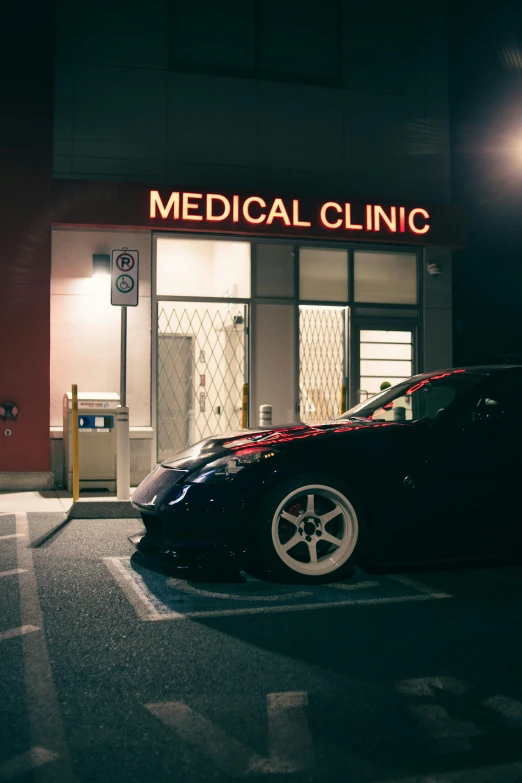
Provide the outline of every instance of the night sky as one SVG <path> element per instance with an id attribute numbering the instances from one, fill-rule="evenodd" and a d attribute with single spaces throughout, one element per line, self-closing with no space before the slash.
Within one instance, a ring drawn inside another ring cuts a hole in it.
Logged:
<path id="1" fill-rule="evenodd" d="M 448 0 L 451 9 L 450 30 L 450 65 L 453 201 L 467 210 L 469 223 L 468 246 L 454 254 L 455 363 L 466 363 L 514 361 L 522 364 L 522 3 L 516 1 Z"/>

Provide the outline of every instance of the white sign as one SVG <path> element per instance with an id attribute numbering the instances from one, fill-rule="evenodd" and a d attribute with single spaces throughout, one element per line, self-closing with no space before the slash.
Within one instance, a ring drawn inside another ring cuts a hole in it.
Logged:
<path id="1" fill-rule="evenodd" d="M 111 304 L 117 306 L 138 306 L 139 290 L 139 251 L 123 249 L 113 249 L 111 257 Z"/>

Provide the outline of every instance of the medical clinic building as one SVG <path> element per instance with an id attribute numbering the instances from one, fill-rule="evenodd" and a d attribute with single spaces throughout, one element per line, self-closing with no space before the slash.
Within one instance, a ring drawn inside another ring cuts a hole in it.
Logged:
<path id="1" fill-rule="evenodd" d="M 112 1 L 90 13 L 59 2 L 53 17 L 43 9 L 30 42 L 37 66 L 16 69 L 17 90 L 10 93 L 12 123 L 7 132 L 0 230 L 2 266 L 0 400 L 16 403 L 17 419 L 0 422 L 0 489 L 60 487 L 64 476 L 62 399 L 75 382 L 83 394 L 120 392 L 120 309 L 110 303 L 109 261 L 114 250 L 139 251 L 139 300 L 128 312 L 127 403 L 130 409 L 131 483 L 138 483 L 156 463 L 204 437 L 241 427 L 243 395 L 248 392 L 248 427 L 258 426 L 259 405 L 272 405 L 274 424 L 321 421 L 376 393 L 383 382 L 395 383 L 415 373 L 452 364 L 451 252 L 464 244 L 462 215 L 450 202 L 445 5 L 441 2 L 377 2 L 370 21 L 360 5 L 335 0 L 228 3 L 156 1 L 143 7 Z"/>

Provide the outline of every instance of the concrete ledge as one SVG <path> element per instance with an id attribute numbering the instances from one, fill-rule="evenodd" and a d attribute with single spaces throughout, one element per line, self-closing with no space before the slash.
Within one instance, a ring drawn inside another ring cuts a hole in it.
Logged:
<path id="1" fill-rule="evenodd" d="M 50 490 L 54 489 L 55 481 L 54 475 L 46 470 L 41 472 L 0 472 L 0 491 L 29 491 Z"/>
<path id="2" fill-rule="evenodd" d="M 68 519 L 120 519 L 124 518 L 141 519 L 140 512 L 133 508 L 130 501 L 106 500 L 84 500 L 80 499 L 72 505 L 68 513 Z"/>

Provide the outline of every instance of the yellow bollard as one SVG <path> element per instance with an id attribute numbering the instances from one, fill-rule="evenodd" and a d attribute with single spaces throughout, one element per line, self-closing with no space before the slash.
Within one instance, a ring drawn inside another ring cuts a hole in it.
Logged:
<path id="1" fill-rule="evenodd" d="M 340 400 L 340 413 L 343 414 L 346 410 L 346 400 L 347 392 L 346 385 L 342 385 L 341 387 Z"/>
<path id="2" fill-rule="evenodd" d="M 78 438 L 79 434 L 78 427 L 78 388 L 75 383 L 72 387 L 72 420 L 71 424 L 72 428 L 72 472 L 73 478 L 72 482 L 73 488 L 73 502 L 79 501 L 79 445 Z"/>
<path id="3" fill-rule="evenodd" d="M 242 407 L 241 428 L 246 429 L 248 426 L 248 418 L 249 396 L 249 387 L 248 383 L 244 383 L 242 391 Z"/>

